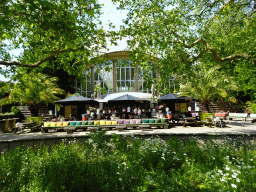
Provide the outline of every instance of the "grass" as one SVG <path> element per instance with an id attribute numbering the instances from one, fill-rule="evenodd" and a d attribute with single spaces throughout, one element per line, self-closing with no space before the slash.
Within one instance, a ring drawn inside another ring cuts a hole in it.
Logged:
<path id="1" fill-rule="evenodd" d="M 144 140 L 131 136 L 113 135 L 110 142 L 106 142 L 104 138 L 105 131 L 102 131 L 98 133 L 90 134 L 91 138 L 81 144 L 75 140 L 71 142 L 64 142 L 51 148 L 44 146 L 24 149 L 18 148 L 12 151 L 1 154 L 0 159 L 0 191 L 92 191 L 183 191 L 256 191 L 256 168 L 255 170 L 256 163 L 255 158 L 256 154 L 255 145 L 247 144 L 238 140 L 234 142 L 228 139 L 225 142 L 217 144 L 211 140 L 205 143 L 198 145 L 197 140 L 192 138 L 190 141 L 182 141 L 172 138 L 166 142 L 158 138 L 153 138 Z"/>

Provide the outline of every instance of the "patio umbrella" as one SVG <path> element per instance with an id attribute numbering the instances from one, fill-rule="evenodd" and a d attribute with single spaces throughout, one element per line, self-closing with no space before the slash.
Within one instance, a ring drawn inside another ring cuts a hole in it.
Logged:
<path id="1" fill-rule="evenodd" d="M 97 102 L 93 99 L 88 98 L 81 96 L 77 95 L 73 95 L 69 97 L 68 98 L 57 101 L 55 101 L 55 103 L 60 104 L 77 104 L 85 102 Z"/>
<path id="2" fill-rule="evenodd" d="M 132 99 L 130 96 L 130 100 L 131 99 L 130 101 L 141 100 L 146 101 L 151 101 L 152 94 L 139 92 L 117 92 L 119 93 L 115 93 L 109 94 L 104 96 L 104 98 L 98 99 L 96 100 L 99 102 L 103 102 L 107 103 L 106 102 L 114 100 L 114 99 L 122 96 L 127 95 L 135 97 L 135 98 Z M 129 101 L 129 98 L 128 99 L 127 101 Z M 120 101 L 122 101 L 121 99 Z"/>
<path id="3" fill-rule="evenodd" d="M 163 96 L 158 99 L 159 100 L 170 100 L 177 99 L 178 95 L 176 94 L 170 93 L 168 94 Z"/>
<path id="4" fill-rule="evenodd" d="M 114 101 L 149 101 L 144 98 L 142 98 L 134 96 L 127 94 L 121 96 L 108 100 L 109 102 Z"/>
<path id="5" fill-rule="evenodd" d="M 180 98 L 178 94 L 170 93 L 168 94 L 163 96 L 158 99 L 159 100 L 194 100 L 196 99 L 191 97 L 185 96 L 180 96 Z"/>

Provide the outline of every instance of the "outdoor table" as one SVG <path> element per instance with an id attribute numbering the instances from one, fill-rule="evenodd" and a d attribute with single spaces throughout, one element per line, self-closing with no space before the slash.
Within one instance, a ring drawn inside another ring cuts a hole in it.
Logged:
<path id="1" fill-rule="evenodd" d="M 184 120 L 184 126 L 186 126 L 186 124 L 196 124 L 197 126 L 197 121 L 196 117 L 186 117 L 184 118 L 185 122 Z"/>

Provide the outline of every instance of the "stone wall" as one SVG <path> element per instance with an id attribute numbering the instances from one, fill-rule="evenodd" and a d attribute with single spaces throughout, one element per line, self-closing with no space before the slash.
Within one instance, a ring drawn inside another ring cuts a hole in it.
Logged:
<path id="1" fill-rule="evenodd" d="M 226 140 L 228 139 L 231 143 L 235 140 L 239 139 L 246 143 L 255 145 L 256 143 L 256 135 L 236 134 L 219 135 L 197 134 L 159 134 L 158 135 L 154 134 L 137 134 L 136 136 L 141 138 L 142 139 L 147 139 L 151 138 L 158 137 L 164 140 L 167 140 L 173 137 L 174 137 L 182 141 L 192 139 L 196 139 L 199 143 L 203 143 L 210 139 L 215 141 L 217 142 L 221 142 L 222 140 Z M 62 142 L 70 142 L 77 141 L 81 142 L 85 141 L 90 137 L 88 136 L 76 136 L 66 135 L 68 136 L 56 137 L 37 138 L 31 139 L 10 140 L 6 141 L 0 141 L 0 153 L 4 151 L 7 151 L 15 149 L 17 147 L 22 147 L 26 148 L 29 147 L 45 145 L 49 147 L 51 147 Z M 110 141 L 111 135 L 105 135 L 106 141 Z"/>

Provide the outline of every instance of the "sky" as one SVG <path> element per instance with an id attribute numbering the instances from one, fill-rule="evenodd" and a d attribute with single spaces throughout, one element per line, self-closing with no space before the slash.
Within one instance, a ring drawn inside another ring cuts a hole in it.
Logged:
<path id="1" fill-rule="evenodd" d="M 103 14 L 101 18 L 102 22 L 103 22 L 104 28 L 105 30 L 109 30 L 107 23 L 111 22 L 115 25 L 117 30 L 118 30 L 121 24 L 122 24 L 122 20 L 125 19 L 126 15 L 129 12 L 125 11 L 117 11 L 116 8 L 111 1 L 112 0 L 99 0 L 99 3 L 104 5 L 102 10 Z M 118 51 L 123 51 L 126 47 L 126 41 L 124 38 L 122 41 L 118 41 L 118 46 L 110 45 L 106 46 L 110 49 L 109 52 Z M 7 79 L 2 75 L 0 73 L 0 80 L 5 81 L 7 81 L 11 79 Z M 17 50 L 11 53 L 14 55 L 18 55 L 20 52 L 20 50 Z"/>

